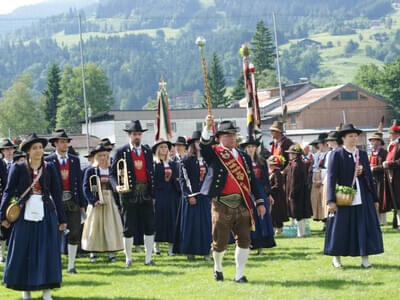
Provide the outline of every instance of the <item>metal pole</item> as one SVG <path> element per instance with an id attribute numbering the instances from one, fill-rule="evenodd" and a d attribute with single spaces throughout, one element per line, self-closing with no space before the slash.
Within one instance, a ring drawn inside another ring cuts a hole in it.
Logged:
<path id="1" fill-rule="evenodd" d="M 346 115 L 345 111 L 343 109 L 342 113 L 343 119 L 343 124 L 347 124 Z"/>
<path id="2" fill-rule="evenodd" d="M 282 89 L 281 78 L 280 69 L 279 56 L 278 43 L 277 36 L 276 23 L 275 14 L 273 11 L 273 19 L 274 31 L 275 43 L 276 57 L 277 71 L 280 94 L 280 101 L 282 113 L 282 117 L 283 115 L 284 110 L 283 103 Z M 285 121 L 284 119 L 283 121 Z"/>
<path id="3" fill-rule="evenodd" d="M 82 71 L 82 79 L 83 93 L 84 103 L 85 117 L 86 129 L 87 151 L 89 152 L 90 145 L 89 144 L 89 131 L 88 112 L 88 108 L 86 95 L 85 78 L 84 64 L 83 49 L 83 43 L 81 25 L 81 16 L 82 15 L 78 14 L 79 24 L 80 44 L 81 67 Z"/>

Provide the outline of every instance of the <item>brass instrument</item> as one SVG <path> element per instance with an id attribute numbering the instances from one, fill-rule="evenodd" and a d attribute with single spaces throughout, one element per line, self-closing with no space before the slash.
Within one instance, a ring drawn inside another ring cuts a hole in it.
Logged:
<path id="1" fill-rule="evenodd" d="M 116 188 L 118 193 L 124 194 L 129 192 L 130 194 L 131 190 L 129 186 L 128 175 L 128 171 L 126 159 L 126 154 L 124 151 L 124 158 L 119 160 L 118 161 L 116 166 L 117 168 L 117 182 L 118 184 Z"/>
<path id="2" fill-rule="evenodd" d="M 89 177 L 89 186 L 92 193 L 97 193 L 99 197 L 99 201 L 100 205 L 104 205 L 105 203 L 103 195 L 101 181 L 100 177 L 96 174 L 93 175 Z M 93 184 L 92 179 L 94 178 L 96 182 L 96 184 Z"/>

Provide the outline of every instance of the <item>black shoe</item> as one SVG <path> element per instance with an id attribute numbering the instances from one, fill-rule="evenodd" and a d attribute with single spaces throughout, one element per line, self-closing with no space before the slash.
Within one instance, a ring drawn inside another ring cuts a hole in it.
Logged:
<path id="1" fill-rule="evenodd" d="M 110 256 L 112 257 L 108 257 L 108 262 L 112 263 L 116 262 L 116 257 L 114 256 Z"/>
<path id="2" fill-rule="evenodd" d="M 217 281 L 223 281 L 224 279 L 223 272 L 214 271 L 214 280 Z"/>
<path id="3" fill-rule="evenodd" d="M 0 263 L 4 263 L 5 262 L 5 258 L 4 257 L 0 257 Z"/>
<path id="4" fill-rule="evenodd" d="M 241 278 L 237 280 L 235 278 L 234 280 L 235 282 L 240 283 L 247 283 L 248 281 L 246 277 L 247 276 L 242 276 Z"/>
<path id="5" fill-rule="evenodd" d="M 77 272 L 75 268 L 70 268 L 72 269 L 68 269 L 67 273 L 72 274 L 77 274 Z"/>
<path id="6" fill-rule="evenodd" d="M 130 260 L 125 263 L 125 268 L 128 268 L 132 266 L 132 261 Z"/>
<path id="7" fill-rule="evenodd" d="M 187 258 L 188 261 L 194 261 L 195 260 L 195 256 L 193 255 L 188 255 Z"/>
<path id="8" fill-rule="evenodd" d="M 155 265 L 155 262 L 152 260 L 151 260 L 147 263 L 144 264 L 148 266 L 151 265 Z"/>

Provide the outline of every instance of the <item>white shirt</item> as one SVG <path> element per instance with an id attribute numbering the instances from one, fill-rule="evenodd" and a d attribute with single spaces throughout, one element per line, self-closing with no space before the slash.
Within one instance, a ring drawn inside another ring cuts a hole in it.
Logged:
<path id="1" fill-rule="evenodd" d="M 67 163 L 68 158 L 69 160 L 68 153 L 65 154 L 65 156 L 61 156 L 56 150 L 55 154 L 56 152 L 57 158 L 58 160 L 61 165 L 63 164 L 63 158 L 65 159 L 65 163 Z"/>
<path id="2" fill-rule="evenodd" d="M 142 147 L 141 145 L 137 147 L 133 145 L 131 144 L 133 143 L 129 143 L 130 145 L 130 149 L 131 151 L 135 151 L 138 157 L 139 156 L 141 155 Z"/>

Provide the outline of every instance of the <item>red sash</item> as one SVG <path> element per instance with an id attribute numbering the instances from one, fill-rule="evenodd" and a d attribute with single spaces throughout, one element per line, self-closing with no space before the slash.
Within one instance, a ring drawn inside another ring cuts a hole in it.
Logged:
<path id="1" fill-rule="evenodd" d="M 250 182 L 249 178 L 245 169 L 234 157 L 232 153 L 228 150 L 220 146 L 214 146 L 215 152 L 217 156 L 239 187 L 242 195 L 245 200 L 246 205 L 250 213 L 251 223 L 251 230 L 255 232 L 255 224 L 253 216 L 252 201 L 250 194 Z"/>

